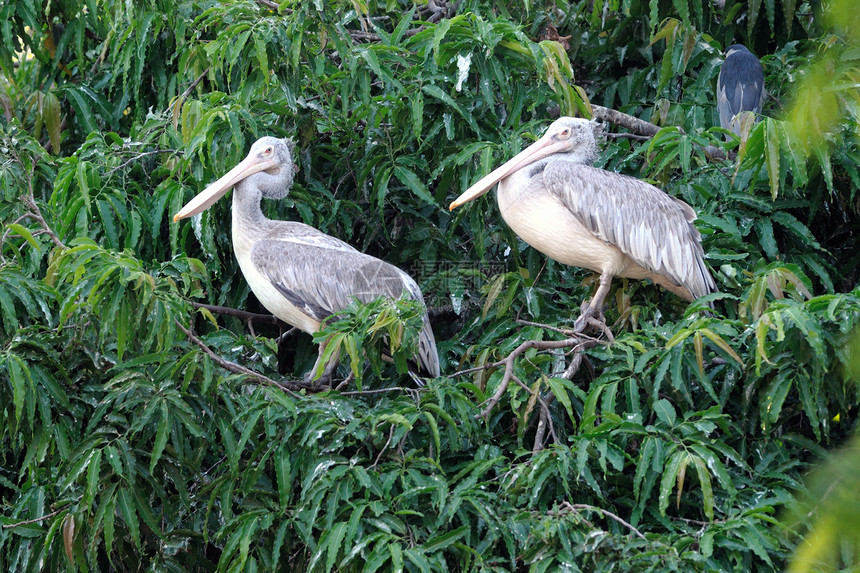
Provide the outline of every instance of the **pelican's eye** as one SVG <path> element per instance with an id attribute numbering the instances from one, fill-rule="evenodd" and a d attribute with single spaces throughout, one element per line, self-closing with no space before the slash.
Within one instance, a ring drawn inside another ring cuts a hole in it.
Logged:
<path id="1" fill-rule="evenodd" d="M 264 150 L 264 154 L 269 155 L 271 155 L 273 151 L 273 148 L 270 146 Z"/>
<path id="2" fill-rule="evenodd" d="M 569 128 L 566 128 L 559 132 L 558 138 L 565 139 L 569 138 L 570 134 L 571 133 Z"/>

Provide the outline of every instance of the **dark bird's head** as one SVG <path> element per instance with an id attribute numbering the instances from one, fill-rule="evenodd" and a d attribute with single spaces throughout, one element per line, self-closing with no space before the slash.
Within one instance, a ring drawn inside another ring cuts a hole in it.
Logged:
<path id="1" fill-rule="evenodd" d="M 228 172 L 187 203 L 174 217 L 174 221 L 202 212 L 213 204 L 235 186 L 244 191 L 256 191 L 263 197 L 275 199 L 286 197 L 292 185 L 295 172 L 292 156 L 295 144 L 291 138 L 281 139 L 267 136 L 259 139 L 253 144 L 247 157 Z"/>
<path id="2" fill-rule="evenodd" d="M 536 142 L 477 182 L 450 204 L 449 209 L 451 210 L 486 193 L 495 184 L 518 170 L 549 158 L 590 165 L 597 159 L 598 151 L 595 136 L 596 123 L 582 118 L 562 117 L 552 123 Z"/>

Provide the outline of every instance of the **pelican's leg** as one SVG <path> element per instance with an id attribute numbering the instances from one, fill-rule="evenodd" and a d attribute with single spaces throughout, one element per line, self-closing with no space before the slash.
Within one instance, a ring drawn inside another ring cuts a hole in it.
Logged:
<path id="1" fill-rule="evenodd" d="M 318 357 L 313 367 L 305 376 L 306 381 L 315 385 L 330 385 L 339 361 L 340 353 L 340 349 L 334 352 L 323 368 L 322 365 L 323 356 L 328 343 L 328 340 L 319 345 L 319 350 Z M 322 374 L 316 379 L 315 374 L 322 368 Z"/>
<path id="2" fill-rule="evenodd" d="M 574 324 L 574 332 L 581 332 L 585 330 L 586 326 L 593 326 L 604 333 L 611 339 L 614 338 L 606 325 L 603 313 L 603 306 L 605 298 L 610 289 L 613 276 L 610 272 L 605 272 L 601 274 L 597 291 L 591 301 L 583 304 L 581 314 Z"/>

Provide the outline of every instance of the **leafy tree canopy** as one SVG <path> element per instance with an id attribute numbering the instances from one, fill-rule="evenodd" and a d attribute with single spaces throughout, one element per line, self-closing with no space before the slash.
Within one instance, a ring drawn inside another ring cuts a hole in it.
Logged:
<path id="1" fill-rule="evenodd" d="M 11 571 L 110 570 L 327 571 L 772 570 L 858 567 L 857 459 L 833 460 L 807 488 L 803 476 L 856 433 L 858 367 L 860 156 L 860 16 L 852 0 L 501 2 L 490 0 L 408 1 L 0 0 L 0 397 L 0 568 Z M 502 221 L 491 196 L 450 213 L 445 206 L 473 182 L 529 143 L 559 114 L 606 119 L 599 166 L 650 181 L 695 207 L 707 260 L 721 291 L 691 305 L 649 283 L 616 279 L 605 312 L 615 337 L 571 347 L 566 331 L 596 284 L 591 272 L 555 263 L 518 239 Z M 289 198 L 263 205 L 270 217 L 302 221 L 411 272 L 424 289 L 439 347 L 443 376 L 419 388 L 401 368 L 378 360 L 384 338 L 411 338 L 416 309 L 403 302 L 352 306 L 325 331 L 350 351 L 340 371 L 352 383 L 319 393 L 300 383 L 317 356 L 312 337 L 291 332 L 279 345 L 274 321 L 246 318 L 262 311 L 240 273 L 230 243 L 227 200 L 189 221 L 170 221 L 181 205 L 243 157 L 252 142 L 262 135 L 293 136 L 299 169 Z M 718 127 L 715 85 L 726 46 L 742 42 L 762 59 L 768 92 L 762 119 L 734 138 Z M 618 125 L 611 109 L 644 121 L 645 132 Z"/>

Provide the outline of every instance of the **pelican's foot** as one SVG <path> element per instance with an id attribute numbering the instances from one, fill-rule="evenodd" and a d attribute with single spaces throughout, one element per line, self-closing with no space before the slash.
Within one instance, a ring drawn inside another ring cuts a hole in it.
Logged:
<path id="1" fill-rule="evenodd" d="M 574 333 L 581 333 L 586 331 L 589 327 L 594 330 L 605 335 L 608 340 L 614 341 L 614 337 L 606 323 L 602 309 L 591 307 L 587 301 L 582 306 L 580 315 L 574 323 Z"/>

